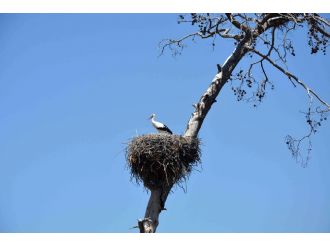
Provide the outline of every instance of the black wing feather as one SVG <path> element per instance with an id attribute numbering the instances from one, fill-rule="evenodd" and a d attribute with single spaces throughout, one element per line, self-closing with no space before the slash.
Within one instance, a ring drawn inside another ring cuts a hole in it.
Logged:
<path id="1" fill-rule="evenodd" d="M 161 128 L 157 128 L 160 130 L 168 132 L 169 134 L 173 134 L 171 130 L 164 124 L 165 125 Z"/>

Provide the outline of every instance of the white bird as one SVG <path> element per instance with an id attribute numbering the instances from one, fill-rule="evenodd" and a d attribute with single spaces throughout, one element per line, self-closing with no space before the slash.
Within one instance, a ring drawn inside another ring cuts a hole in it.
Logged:
<path id="1" fill-rule="evenodd" d="M 151 119 L 152 125 L 156 128 L 159 133 L 173 134 L 171 130 L 164 124 L 157 121 L 155 121 L 155 116 L 157 115 L 153 114 L 152 114 L 149 119 Z"/>

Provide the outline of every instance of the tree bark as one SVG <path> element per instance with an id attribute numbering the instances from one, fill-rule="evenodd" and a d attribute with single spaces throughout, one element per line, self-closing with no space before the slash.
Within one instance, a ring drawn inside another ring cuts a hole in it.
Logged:
<path id="1" fill-rule="evenodd" d="M 158 225 L 159 223 L 159 216 L 162 210 L 167 210 L 164 208 L 165 202 L 166 200 L 168 195 L 171 190 L 172 186 L 168 186 L 167 188 L 163 189 L 159 189 L 151 190 L 151 192 L 149 200 L 145 214 L 144 219 L 138 221 L 138 225 L 140 230 L 140 233 L 155 233 Z"/>
<path id="2" fill-rule="evenodd" d="M 187 126 L 184 136 L 197 137 L 199 131 L 206 116 L 212 105 L 216 102 L 216 98 L 224 85 L 227 82 L 236 66 L 242 58 L 248 51 L 247 45 L 252 35 L 246 35 L 244 39 L 239 43 L 234 51 L 227 59 L 223 65 L 221 71 L 218 72 L 205 92 L 200 99 L 198 103 L 193 106 L 195 106 L 195 110 L 190 119 Z"/>
<path id="3" fill-rule="evenodd" d="M 216 102 L 216 98 L 223 87 L 230 77 L 233 71 L 242 58 L 248 51 L 248 46 L 251 42 L 252 36 L 250 32 L 247 32 L 242 40 L 238 44 L 233 52 L 224 63 L 222 67 L 218 72 L 205 92 L 201 97 L 199 101 L 195 106 L 195 110 L 188 122 L 184 135 L 186 137 L 197 137 L 200 129 L 207 114 L 214 102 Z M 151 190 L 151 193 L 144 219 L 139 220 L 139 228 L 141 233 L 155 233 L 159 222 L 159 215 L 163 209 L 166 200 L 168 195 L 171 190 L 172 186 L 168 186 L 164 191 L 161 189 L 155 190 Z"/>
<path id="4" fill-rule="evenodd" d="M 144 219 L 143 220 L 139 220 L 139 225 L 140 233 L 151 233 L 156 232 L 156 229 L 158 225 L 158 218 L 159 214 L 161 211 L 161 191 L 162 190 L 159 189 L 155 190 L 151 190 L 151 193 L 147 207 Z"/>

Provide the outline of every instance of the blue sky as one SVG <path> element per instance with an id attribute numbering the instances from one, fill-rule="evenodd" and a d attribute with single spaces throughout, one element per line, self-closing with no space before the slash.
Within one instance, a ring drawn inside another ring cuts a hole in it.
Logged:
<path id="1" fill-rule="evenodd" d="M 136 135 L 155 132 L 147 118 L 153 112 L 176 133 L 183 133 L 195 103 L 215 75 L 217 63 L 222 63 L 232 51 L 232 46 L 222 41 L 212 50 L 211 41 L 189 43 L 182 56 L 174 58 L 168 53 L 159 57 L 158 43 L 163 39 L 183 36 L 192 30 L 190 26 L 178 25 L 176 15 L 162 14 L 84 14 L 66 15 L 62 14 L 42 15 L 30 14 L 20 15 L 9 14 L 0 16 L 0 232 L 137 232 L 131 229 L 144 214 L 149 195 L 143 188 L 131 182 L 123 151 L 128 140 Z M 293 88 L 286 78 L 275 71 L 270 69 L 270 76 L 276 88 L 268 93 L 263 104 L 256 108 L 244 102 L 237 103 L 229 84 L 224 87 L 207 117 L 200 132 L 203 153 L 200 172 L 193 173 L 187 183 L 187 194 L 177 187 L 166 202 L 167 211 L 162 212 L 158 232 L 330 232 L 330 184 L 329 123 L 324 124 L 313 140 L 312 158 L 307 168 L 303 168 L 292 159 L 284 141 L 286 134 L 301 136 L 307 131 L 304 116 L 298 111 L 307 109 L 307 97 L 302 88 Z M 296 57 L 289 61 L 290 69 L 306 82 L 326 100 L 330 101 L 329 56 L 310 56 L 305 32 L 298 32 L 291 36 L 296 46 Z"/>

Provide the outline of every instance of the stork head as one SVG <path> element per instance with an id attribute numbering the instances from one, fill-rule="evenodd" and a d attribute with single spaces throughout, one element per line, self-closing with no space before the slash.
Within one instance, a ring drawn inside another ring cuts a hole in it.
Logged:
<path id="1" fill-rule="evenodd" d="M 150 119 L 154 118 L 156 115 L 154 113 L 148 118 Z"/>

